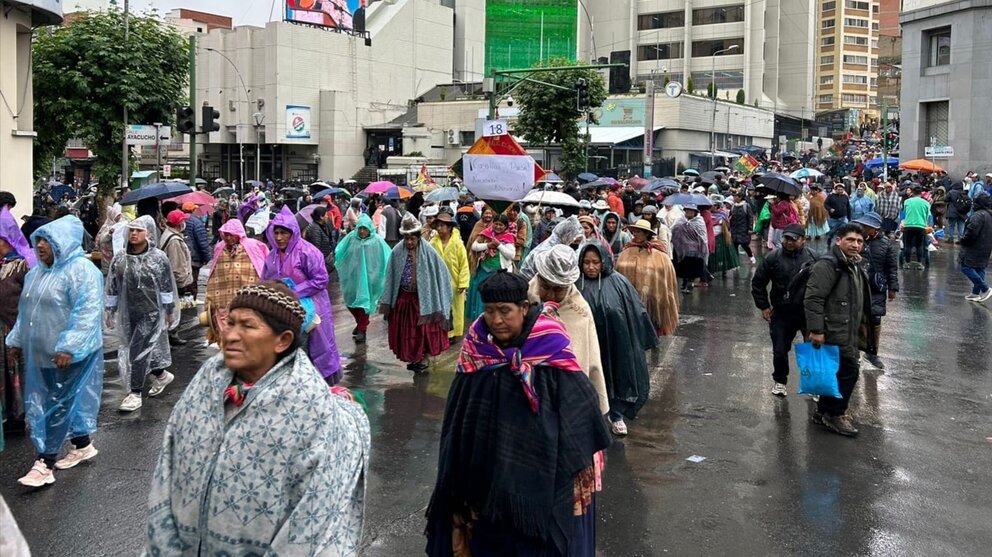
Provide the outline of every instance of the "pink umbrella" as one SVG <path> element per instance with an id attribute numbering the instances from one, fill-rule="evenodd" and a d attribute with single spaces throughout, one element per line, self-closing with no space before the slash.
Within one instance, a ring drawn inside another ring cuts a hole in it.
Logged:
<path id="1" fill-rule="evenodd" d="M 647 185 L 650 181 L 646 179 L 642 178 L 638 176 L 634 176 L 628 180 L 628 184 L 633 188 L 638 190 L 642 188 Z"/>
<path id="2" fill-rule="evenodd" d="M 389 181 L 379 181 L 370 183 L 364 191 L 369 194 L 385 193 L 391 189 L 389 188 L 397 188 L 396 184 Z"/>
<path id="3" fill-rule="evenodd" d="M 194 203 L 198 205 L 216 205 L 217 201 L 213 196 L 208 193 L 200 191 L 195 191 L 174 198 L 174 200 L 181 205 L 184 203 Z"/>
<path id="4" fill-rule="evenodd" d="M 316 203 L 318 204 L 313 204 L 303 207 L 297 214 L 298 218 L 302 217 L 308 224 L 313 222 L 312 214 L 315 209 L 319 207 L 327 207 L 326 203 Z"/>
<path id="5" fill-rule="evenodd" d="M 216 211 L 212 205 L 199 205 L 193 213 L 193 215 L 201 217 L 210 215 Z"/>

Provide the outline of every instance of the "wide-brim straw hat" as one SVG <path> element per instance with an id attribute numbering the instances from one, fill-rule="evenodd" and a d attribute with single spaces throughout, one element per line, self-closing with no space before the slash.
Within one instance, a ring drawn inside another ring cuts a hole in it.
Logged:
<path id="1" fill-rule="evenodd" d="M 657 233 L 651 226 L 650 222 L 644 219 L 640 219 L 634 224 L 628 226 L 628 229 L 638 229 L 653 235 Z"/>

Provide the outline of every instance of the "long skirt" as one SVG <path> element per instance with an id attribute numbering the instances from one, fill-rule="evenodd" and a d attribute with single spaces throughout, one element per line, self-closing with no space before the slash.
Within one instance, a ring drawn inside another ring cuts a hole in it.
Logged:
<path id="1" fill-rule="evenodd" d="M 697 257 L 684 257 L 680 260 L 676 260 L 674 264 L 677 276 L 683 279 L 691 280 L 704 277 L 705 269 L 704 259 Z"/>
<path id="2" fill-rule="evenodd" d="M 420 317 L 420 309 L 418 293 L 401 291 L 388 319 L 388 331 L 389 347 L 400 361 L 409 363 L 420 362 L 427 356 L 436 356 L 447 350 L 450 346 L 447 327 L 442 323 L 430 323 L 418 325 Z"/>
<path id="3" fill-rule="evenodd" d="M 477 318 L 484 312 L 484 307 L 479 290 L 479 285 L 495 273 L 495 271 L 488 271 L 480 265 L 476 273 L 471 279 L 465 306 L 464 322 L 470 324 L 474 323 Z"/>
<path id="4" fill-rule="evenodd" d="M 472 557 L 500 557 L 511 555 L 518 557 L 546 557 L 557 554 L 552 547 L 548 547 L 539 540 L 524 535 L 516 531 L 494 525 L 489 522 L 480 520 L 474 523 L 468 545 Z M 566 557 L 594 557 L 596 553 L 596 504 L 594 499 L 583 515 L 574 517 L 570 546 Z"/>
<path id="5" fill-rule="evenodd" d="M 732 244 L 728 244 L 722 235 L 716 238 L 716 248 L 715 253 L 711 254 L 708 264 L 709 271 L 714 274 L 726 272 L 738 268 L 740 264 L 736 246 Z"/>

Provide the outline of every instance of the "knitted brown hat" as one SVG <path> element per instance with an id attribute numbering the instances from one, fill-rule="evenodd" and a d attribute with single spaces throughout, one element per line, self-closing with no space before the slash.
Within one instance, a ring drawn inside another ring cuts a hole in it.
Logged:
<path id="1" fill-rule="evenodd" d="M 299 335 L 306 316 L 306 312 L 293 291 L 281 281 L 270 280 L 253 285 L 244 287 L 239 290 L 229 306 L 230 311 L 241 308 L 254 310 L 268 320 L 278 322 L 287 325 L 295 334 Z"/>

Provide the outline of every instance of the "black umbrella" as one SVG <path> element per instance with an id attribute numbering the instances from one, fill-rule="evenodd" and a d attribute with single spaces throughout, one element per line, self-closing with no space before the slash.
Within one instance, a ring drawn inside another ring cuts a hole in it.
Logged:
<path id="1" fill-rule="evenodd" d="M 233 193 L 235 193 L 233 188 L 225 186 L 218 188 L 211 193 L 216 198 L 225 197 L 229 197 Z"/>
<path id="2" fill-rule="evenodd" d="M 705 184 L 715 184 L 718 178 L 721 179 L 725 178 L 725 176 L 722 172 L 712 171 L 708 171 L 700 174 L 700 181 Z"/>
<path id="3" fill-rule="evenodd" d="M 592 182 L 598 180 L 598 176 L 594 174 L 586 172 L 587 173 L 580 173 L 576 178 L 581 182 Z"/>
<path id="4" fill-rule="evenodd" d="M 669 178 L 662 178 L 651 181 L 640 190 L 643 193 L 652 193 L 661 192 L 668 193 L 680 191 L 681 185 L 676 180 Z"/>
<path id="5" fill-rule="evenodd" d="M 122 205 L 133 205 L 145 199 L 156 198 L 161 200 L 178 196 L 193 191 L 187 185 L 175 182 L 167 182 L 163 183 L 157 183 L 144 186 L 136 190 L 132 190 L 122 197 L 119 203 Z"/>
<path id="6" fill-rule="evenodd" d="M 609 183 L 599 179 L 580 185 L 580 189 L 585 190 L 598 188 L 605 187 L 610 187 L 611 183 Z"/>
<path id="7" fill-rule="evenodd" d="M 792 196 L 799 196 L 802 192 L 802 188 L 794 179 L 787 175 L 773 172 L 769 172 L 755 179 L 759 184 L 758 189 L 775 193 L 783 193 Z"/>
<path id="8" fill-rule="evenodd" d="M 301 197 L 307 194 L 308 192 L 300 188 L 294 187 L 286 187 L 279 190 L 283 195 L 296 198 Z"/>

